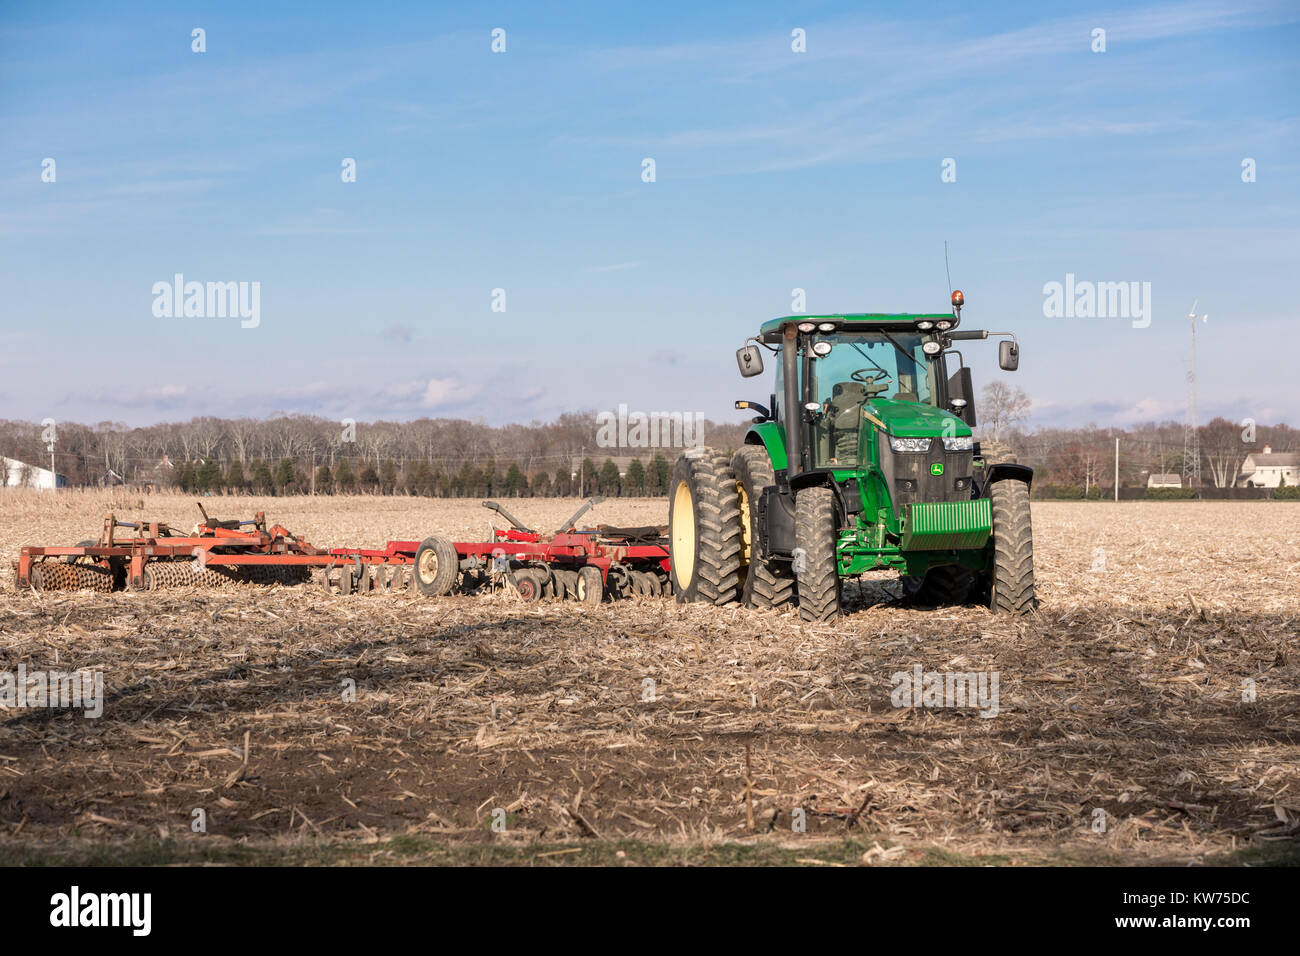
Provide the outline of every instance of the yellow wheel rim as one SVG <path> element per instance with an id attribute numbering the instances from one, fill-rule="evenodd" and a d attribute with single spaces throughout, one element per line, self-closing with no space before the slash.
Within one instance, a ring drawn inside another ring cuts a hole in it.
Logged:
<path id="1" fill-rule="evenodd" d="M 436 576 L 438 569 L 438 561 L 433 549 L 428 549 L 420 556 L 417 568 L 421 581 L 430 585 Z"/>
<path id="2" fill-rule="evenodd" d="M 751 523 L 750 504 L 743 483 L 738 481 L 737 486 L 741 524 L 741 533 L 740 537 L 741 549 L 740 556 L 743 581 L 744 573 L 750 562 L 752 544 L 751 533 Z"/>
<path id="3" fill-rule="evenodd" d="M 687 481 L 680 481 L 674 491 L 672 513 L 671 544 L 671 564 L 675 585 L 680 591 L 688 588 L 693 578 L 696 542 L 696 527 L 692 495 Z"/>

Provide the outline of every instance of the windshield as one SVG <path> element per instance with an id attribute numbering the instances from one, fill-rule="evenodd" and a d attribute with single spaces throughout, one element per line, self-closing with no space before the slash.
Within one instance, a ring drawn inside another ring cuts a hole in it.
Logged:
<path id="1" fill-rule="evenodd" d="M 935 405 L 937 397 L 935 364 L 927 360 L 922 349 L 924 335 L 909 332 L 867 333 L 819 335 L 812 342 L 829 342 L 833 346 L 830 355 L 810 360 L 813 399 L 821 405 L 821 412 L 814 417 L 813 454 L 815 467 L 851 467 L 857 464 L 861 405 L 875 397 Z"/>

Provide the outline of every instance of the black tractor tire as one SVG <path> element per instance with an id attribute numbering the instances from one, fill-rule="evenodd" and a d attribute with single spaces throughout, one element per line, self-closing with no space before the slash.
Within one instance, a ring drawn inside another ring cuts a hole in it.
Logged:
<path id="1" fill-rule="evenodd" d="M 451 592 L 459 577 L 459 557 L 453 544 L 449 539 L 441 536 L 431 536 L 423 540 L 417 550 L 413 571 L 413 575 L 418 591 L 424 596 L 442 596 Z"/>
<path id="2" fill-rule="evenodd" d="M 578 570 L 576 588 L 574 593 L 577 600 L 587 604 L 598 605 L 603 600 L 604 584 L 600 569 L 591 565 L 585 565 Z"/>
<path id="3" fill-rule="evenodd" d="M 825 622 L 837 619 L 841 612 L 841 579 L 838 573 L 836 548 L 838 528 L 834 493 L 828 487 L 816 486 L 798 490 L 795 500 L 795 527 L 796 547 L 804 551 L 805 568 L 797 574 L 799 614 L 804 621 Z"/>
<path id="4" fill-rule="evenodd" d="M 945 565 L 930 568 L 923 577 L 905 576 L 902 580 L 904 594 L 909 603 L 929 607 L 963 604 L 969 600 L 978 576 L 969 569 L 958 565 Z"/>
<path id="5" fill-rule="evenodd" d="M 1003 463 L 1012 464 L 1017 463 L 1017 457 L 1008 445 L 999 441 L 980 439 L 981 454 L 987 465 Z"/>
<path id="6" fill-rule="evenodd" d="M 780 566 L 770 558 L 764 559 L 758 553 L 759 536 L 757 502 L 764 489 L 775 484 L 775 477 L 766 448 L 760 445 L 741 446 L 732 459 L 731 466 L 737 480 L 742 534 L 740 572 L 742 583 L 742 603 L 751 608 L 774 608 L 783 606 L 793 601 L 795 581 L 787 564 Z"/>
<path id="7" fill-rule="evenodd" d="M 991 487 L 993 566 L 986 578 L 989 586 L 989 607 L 994 613 L 1027 614 L 1036 607 L 1032 533 L 1029 487 L 1026 482 L 1008 478 L 995 482 Z"/>
<path id="8" fill-rule="evenodd" d="M 741 522 L 736 477 L 725 457 L 706 449 L 701 454 L 680 457 L 676 463 L 669 484 L 669 524 L 673 593 L 678 603 L 702 602 L 721 606 L 736 601 L 740 595 Z"/>

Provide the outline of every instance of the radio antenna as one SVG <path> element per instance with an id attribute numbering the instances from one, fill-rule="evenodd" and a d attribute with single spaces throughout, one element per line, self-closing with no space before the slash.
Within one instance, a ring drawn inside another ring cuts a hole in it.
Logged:
<path id="1" fill-rule="evenodd" d="M 951 300 L 952 290 L 952 286 L 951 279 L 948 256 L 948 244 L 946 239 L 944 243 L 945 255 L 945 268 L 947 276 L 948 286 Z"/>

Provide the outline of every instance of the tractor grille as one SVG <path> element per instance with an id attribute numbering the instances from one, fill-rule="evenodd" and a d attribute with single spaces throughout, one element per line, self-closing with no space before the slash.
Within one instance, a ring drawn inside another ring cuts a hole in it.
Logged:
<path id="1" fill-rule="evenodd" d="M 895 453 L 890 446 L 887 434 L 879 433 L 881 466 L 890 488 L 895 514 L 901 514 L 906 504 L 922 502 L 959 501 L 971 499 L 972 494 L 973 452 L 945 452 L 940 438 L 931 439 L 929 451 L 924 453 Z M 936 464 L 943 464 L 943 475 L 934 475 L 931 468 Z"/>

